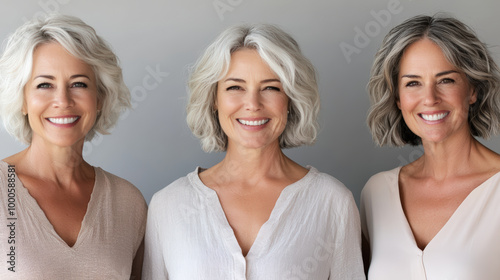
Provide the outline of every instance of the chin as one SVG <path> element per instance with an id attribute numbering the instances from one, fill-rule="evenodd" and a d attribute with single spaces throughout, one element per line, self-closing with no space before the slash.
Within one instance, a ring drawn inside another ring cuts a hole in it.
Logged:
<path id="1" fill-rule="evenodd" d="M 47 141 L 51 144 L 62 148 L 66 148 L 75 147 L 73 148 L 83 147 L 83 146 L 85 139 L 86 138 L 74 139 L 63 139 L 59 138 L 57 139 L 52 139 L 52 141 Z"/>

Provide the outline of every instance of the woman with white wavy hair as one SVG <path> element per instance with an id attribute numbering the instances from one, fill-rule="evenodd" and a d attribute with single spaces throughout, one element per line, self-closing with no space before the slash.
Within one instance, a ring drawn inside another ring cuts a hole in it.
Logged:
<path id="1" fill-rule="evenodd" d="M 226 151 L 222 161 L 208 169 L 198 167 L 195 171 L 176 181 L 154 195 L 150 205 L 146 234 L 146 249 L 143 275 L 145 279 L 347 279 L 364 279 L 361 257 L 359 216 L 351 192 L 338 180 L 310 166 L 304 168 L 283 154 L 282 149 L 314 143 L 318 128 L 319 97 L 314 67 L 301 52 L 295 40 L 282 30 L 271 24 L 233 26 L 222 33 L 207 49 L 196 64 L 189 80 L 190 99 L 187 108 L 187 122 L 193 133 L 199 138 L 205 151 Z"/>
<path id="2" fill-rule="evenodd" d="M 106 134 L 117 121 L 121 112 L 130 106 L 130 94 L 124 82 L 117 58 L 108 45 L 93 29 L 78 18 L 60 15 L 51 15 L 44 19 L 29 21 L 16 30 L 9 38 L 0 61 L 0 115 L 7 131 L 19 140 L 29 145 L 26 149 L 0 161 L 0 216 L 3 221 L 9 221 L 10 228 L 3 227 L 0 231 L 0 251 L 4 257 L 2 262 L 9 267 L 0 270 L 0 279 L 121 279 L 140 278 L 143 252 L 143 241 L 147 208 L 141 193 L 129 182 L 87 163 L 82 156 L 84 142 L 93 138 L 96 133 Z"/>

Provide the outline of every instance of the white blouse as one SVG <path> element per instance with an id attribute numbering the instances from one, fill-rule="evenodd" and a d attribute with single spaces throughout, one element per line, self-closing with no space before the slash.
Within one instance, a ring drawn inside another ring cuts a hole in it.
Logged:
<path id="1" fill-rule="evenodd" d="M 269 279 L 343 279 L 348 280 L 365 279 L 363 271 L 360 246 L 361 235 L 358 211 L 351 193 L 341 182 L 326 174 L 318 172 L 315 168 L 309 167 L 310 171 L 305 177 L 285 188 L 278 199 L 268 221 L 264 223 L 246 257 L 244 257 L 219 201 L 217 193 L 203 184 L 198 175 L 199 168 L 185 177 L 179 179 L 154 195 L 150 203 L 146 233 L 146 246 L 143 274 L 143 279 L 215 280 L 238 279 L 262 280 Z"/>
<path id="2" fill-rule="evenodd" d="M 398 178 L 401 167 L 374 175 L 367 183 L 362 192 L 361 199 L 361 216 L 363 233 L 370 242 L 371 250 L 371 263 L 368 276 L 368 280 L 425 280 L 495 280 L 500 279 L 500 173 L 491 177 L 471 192 L 461 204 L 443 227 L 423 250 L 419 249 L 402 208 L 399 191 Z"/>

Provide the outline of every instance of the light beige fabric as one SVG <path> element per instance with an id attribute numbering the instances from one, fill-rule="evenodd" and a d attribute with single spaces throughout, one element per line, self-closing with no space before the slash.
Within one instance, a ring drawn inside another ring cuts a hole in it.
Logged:
<path id="1" fill-rule="evenodd" d="M 361 215 L 363 234 L 369 239 L 372 253 L 372 257 L 368 280 L 500 280 L 500 266 L 498 261 L 500 256 L 500 173 L 496 174 L 472 191 L 456 210 L 444 226 L 428 244 L 424 250 L 419 249 L 416 243 L 401 204 L 398 183 L 400 167 L 374 175 L 367 183 L 362 192 L 361 199 Z"/>
<path id="2" fill-rule="evenodd" d="M 95 168 L 95 184 L 91 198 L 77 241 L 73 247 L 69 247 L 57 234 L 34 198 L 29 195 L 28 191 L 13 172 L 9 172 L 8 164 L 0 161 L 0 219 L 1 223 L 0 232 L 0 279 L 130 279 L 132 261 L 144 235 L 147 207 L 143 197 L 139 190 L 127 181 L 104 171 L 100 168 Z M 16 178 L 15 187 L 9 186 L 8 178 Z M 13 251 L 15 263 L 9 263 L 10 259 Z M 8 270 L 15 264 L 15 272 Z M 11 202 L 15 199 L 14 206 Z M 9 208 L 9 197 L 11 203 Z"/>

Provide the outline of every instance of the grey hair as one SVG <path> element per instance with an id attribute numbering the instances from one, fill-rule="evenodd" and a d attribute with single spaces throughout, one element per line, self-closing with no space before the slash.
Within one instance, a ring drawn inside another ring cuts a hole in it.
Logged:
<path id="1" fill-rule="evenodd" d="M 272 70 L 278 76 L 289 99 L 289 113 L 286 127 L 284 131 L 279 137 L 280 148 L 288 148 L 313 144 L 316 138 L 319 127 L 317 120 L 320 104 L 317 82 L 316 72 L 312 64 L 302 53 L 296 41 L 288 34 L 278 27 L 268 24 L 256 24 L 252 25 L 239 25 L 233 26 L 223 31 L 205 51 L 193 67 L 188 83 L 190 96 L 187 108 L 187 123 L 193 134 L 200 139 L 202 148 L 205 152 L 218 151 L 225 151 L 227 147 L 227 138 L 219 123 L 217 113 L 214 108 L 218 81 L 227 74 L 232 53 L 242 48 L 255 49 Z"/>
<path id="2" fill-rule="evenodd" d="M 54 14 L 42 19 L 34 19 L 19 27 L 8 39 L 2 56 L 0 60 L 0 116 L 7 131 L 22 142 L 29 144 L 32 138 L 32 133 L 27 116 L 22 115 L 22 109 L 24 98 L 24 88 L 32 73 L 33 53 L 38 45 L 54 42 L 58 43 L 74 56 L 91 66 L 96 77 L 98 102 L 101 106 L 101 111 L 93 127 L 85 137 L 88 142 L 94 137 L 96 132 L 103 134 L 109 134 L 109 129 L 114 126 L 122 112 L 130 107 L 130 93 L 123 80 L 122 71 L 118 63 L 118 59 L 109 46 L 101 37 L 97 35 L 94 29 L 76 17 Z"/>
<path id="3" fill-rule="evenodd" d="M 386 145 L 401 146 L 406 144 L 415 145 L 421 145 L 421 139 L 408 128 L 397 105 L 398 97 L 398 80 L 400 60 L 406 48 L 415 42 L 427 37 L 440 47 L 448 61 L 458 69 L 465 73 L 469 83 L 474 89 L 477 95 L 477 100 L 469 109 L 468 123 L 472 135 L 487 138 L 492 134 L 496 134 L 500 126 L 500 98 L 499 94 L 500 76 L 498 67 L 493 60 L 485 44 L 481 42 L 471 28 L 455 18 L 437 15 L 432 16 L 419 15 L 405 21 L 391 30 L 384 39 L 381 47 L 377 53 L 372 67 L 368 88 L 372 105 L 369 111 L 367 121 L 374 140 L 380 146 Z"/>

